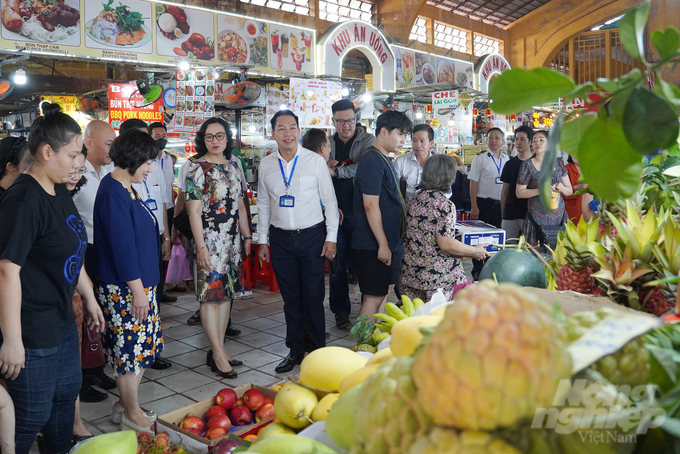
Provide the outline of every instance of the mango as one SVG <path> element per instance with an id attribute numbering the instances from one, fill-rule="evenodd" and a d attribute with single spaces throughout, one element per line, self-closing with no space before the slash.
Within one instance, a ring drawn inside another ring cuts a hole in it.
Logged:
<path id="1" fill-rule="evenodd" d="M 335 393 L 330 393 L 326 395 L 326 396 L 319 400 L 319 402 L 312 412 L 312 420 L 317 421 L 321 421 L 325 420 L 333 404 L 337 401 L 341 394 Z"/>
<path id="2" fill-rule="evenodd" d="M 266 439 L 273 438 L 281 435 L 288 434 L 295 435 L 295 431 L 281 422 L 274 422 L 269 424 L 261 430 L 253 443 L 253 445 Z"/>
<path id="3" fill-rule="evenodd" d="M 412 317 L 399 321 L 393 326 L 391 331 L 392 337 L 390 343 L 390 348 L 395 356 L 408 356 L 412 355 L 416 348 L 424 338 L 419 328 L 437 327 L 441 321 L 443 317 L 432 315 L 427 316 L 420 316 Z"/>
<path id="4" fill-rule="evenodd" d="M 346 377 L 341 383 L 339 389 L 340 396 L 350 389 L 362 383 L 379 368 L 380 364 L 372 364 L 365 367 L 354 372 Z"/>
<path id="5" fill-rule="evenodd" d="M 390 347 L 381 349 L 371 357 L 366 364 L 367 367 L 374 364 L 378 364 L 389 358 L 393 357 L 394 355 Z"/>
<path id="6" fill-rule="evenodd" d="M 126 430 L 112 433 L 99 435 L 88 440 L 78 445 L 70 454 L 136 454 L 137 450 L 137 438 L 135 432 L 131 430 Z"/>
<path id="7" fill-rule="evenodd" d="M 343 379 L 353 372 L 364 367 L 369 360 L 347 348 L 333 346 L 318 349 L 308 354 L 302 362 L 300 368 L 300 378 L 301 382 L 307 385 L 333 392 L 337 392 Z"/>

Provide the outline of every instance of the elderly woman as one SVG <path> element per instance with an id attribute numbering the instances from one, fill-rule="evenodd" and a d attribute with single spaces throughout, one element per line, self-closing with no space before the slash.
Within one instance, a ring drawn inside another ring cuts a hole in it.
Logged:
<path id="1" fill-rule="evenodd" d="M 15 447 L 17 453 L 28 454 L 38 433 L 42 432 L 48 452 L 63 453 L 70 449 L 76 399 L 81 385 L 79 346 L 72 300 L 75 289 L 82 295 L 86 324 L 96 330 L 103 328 L 104 321 L 83 266 L 87 237 L 85 227 L 64 184 L 82 164 L 80 157 L 82 145 L 81 130 L 76 121 L 61 111 L 58 105 L 47 104 L 42 107 L 44 115 L 35 120 L 31 128 L 28 145 L 33 161 L 26 173 L 20 175 L 4 195 L 0 204 L 0 324 L 2 334 L 0 352 L 0 372 L 6 379 L 6 386 L 14 403 L 16 420 Z M 5 422 L 0 420 L 1 427 L 4 433 Z"/>
<path id="2" fill-rule="evenodd" d="M 156 294 L 156 286 L 159 281 L 160 238 L 156 219 L 151 210 L 132 187 L 132 183 L 142 183 L 151 169 L 151 164 L 157 153 L 155 142 L 148 133 L 134 130 L 121 135 L 113 141 L 109 154 L 115 166 L 114 170 L 101 180 L 94 207 L 95 273 L 99 280 L 97 287 L 98 298 L 106 320 L 106 327 L 102 341 L 107 360 L 113 367 L 120 398 L 113 408 L 113 422 L 120 421 L 121 428 L 150 433 L 155 414 L 143 411 L 139 405 L 138 390 L 145 369 L 150 367 L 163 348 L 163 343 Z"/>
<path id="3" fill-rule="evenodd" d="M 451 156 L 442 154 L 430 157 L 424 164 L 419 190 L 414 196 L 409 206 L 407 221 L 407 234 L 401 279 L 401 292 L 411 298 L 419 298 L 427 302 L 440 287 L 449 301 L 457 291 L 470 284 L 464 272 L 461 257 L 473 257 L 481 261 L 489 255 L 482 245 L 474 247 L 465 244 L 455 239 L 456 207 L 447 196 L 456 177 L 457 165 Z"/>
<path id="4" fill-rule="evenodd" d="M 238 374 L 233 368 L 244 364 L 239 360 L 232 358 L 225 349 L 224 340 L 234 294 L 238 285 L 238 267 L 241 259 L 240 250 L 241 243 L 239 233 L 244 237 L 246 255 L 250 254 L 251 238 L 247 214 L 242 195 L 242 184 L 238 169 L 231 161 L 232 135 L 228 123 L 221 118 L 213 117 L 204 123 L 196 135 L 195 141 L 197 152 L 196 158 L 189 165 L 185 182 L 186 204 L 195 246 L 196 292 L 200 307 L 200 320 L 212 347 L 207 354 L 207 365 L 221 377 L 231 379 L 237 378 Z"/>
<path id="5" fill-rule="evenodd" d="M 564 196 L 569 196 L 574 193 L 566 170 L 563 162 L 560 158 L 551 175 L 552 181 L 551 189 L 553 200 L 557 202 L 552 212 L 544 209 L 539 199 L 539 177 L 548 141 L 548 132 L 540 130 L 533 135 L 532 147 L 535 154 L 532 158 L 522 162 L 516 188 L 516 194 L 517 198 L 529 199 L 527 205 L 528 209 L 522 231 L 528 244 L 536 246 L 542 241 L 542 235 L 539 230 L 541 226 L 557 226 L 565 224 L 568 218 L 565 206 Z"/>

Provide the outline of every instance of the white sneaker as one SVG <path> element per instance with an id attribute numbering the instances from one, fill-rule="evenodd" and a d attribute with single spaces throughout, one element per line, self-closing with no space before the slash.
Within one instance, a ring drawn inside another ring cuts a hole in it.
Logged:
<path id="1" fill-rule="evenodd" d="M 125 411 L 124 407 L 117 401 L 113 407 L 112 414 L 112 418 L 113 422 L 117 424 L 121 423 L 122 417 Z M 150 411 L 144 411 L 144 416 L 152 423 L 157 420 L 157 416 L 154 412 L 149 410 Z"/>
<path id="2" fill-rule="evenodd" d="M 244 291 L 234 293 L 234 300 L 238 300 L 249 299 L 253 297 L 253 295 L 252 291 L 248 290 Z"/>

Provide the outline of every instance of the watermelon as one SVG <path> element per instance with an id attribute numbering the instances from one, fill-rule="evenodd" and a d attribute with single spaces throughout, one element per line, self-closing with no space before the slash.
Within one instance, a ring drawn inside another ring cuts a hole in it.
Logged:
<path id="1" fill-rule="evenodd" d="M 547 280 L 545 270 L 541 261 L 530 251 L 526 249 L 516 248 L 506 248 L 498 252 L 488 259 L 480 273 L 479 280 L 490 279 L 494 279 L 498 282 L 512 282 L 521 286 L 543 288 L 547 288 Z"/>

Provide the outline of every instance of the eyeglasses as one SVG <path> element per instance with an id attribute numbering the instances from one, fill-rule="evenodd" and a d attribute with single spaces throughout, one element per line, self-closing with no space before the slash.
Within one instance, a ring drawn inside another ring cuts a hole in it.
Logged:
<path id="1" fill-rule="evenodd" d="M 226 135 L 225 133 L 218 133 L 214 135 L 210 134 L 206 134 L 203 139 L 207 142 L 211 142 L 214 140 L 220 141 L 224 139 L 225 139 Z"/>
<path id="2" fill-rule="evenodd" d="M 69 175 L 69 177 L 73 178 L 77 177 L 80 178 L 87 170 L 87 168 L 83 166 L 83 167 L 80 168 L 75 172 Z"/>
<path id="3" fill-rule="evenodd" d="M 338 124 L 339 126 L 348 125 L 353 125 L 356 123 L 356 119 L 343 120 L 333 118 L 334 122 Z"/>

